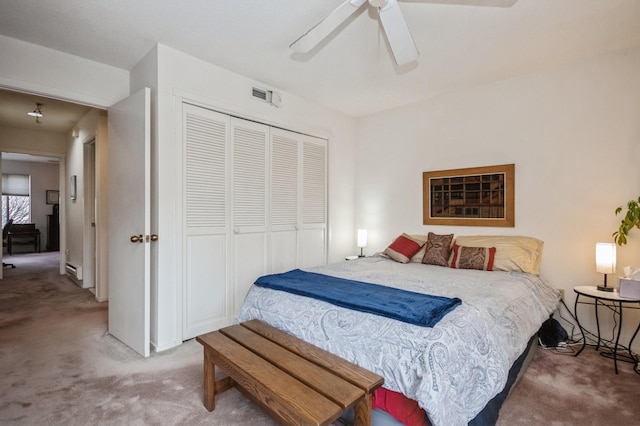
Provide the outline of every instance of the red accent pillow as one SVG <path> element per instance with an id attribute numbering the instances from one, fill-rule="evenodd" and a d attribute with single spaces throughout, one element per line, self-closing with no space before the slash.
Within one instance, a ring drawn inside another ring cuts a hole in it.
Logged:
<path id="1" fill-rule="evenodd" d="M 452 260 L 450 265 L 452 268 L 465 269 L 471 269 L 492 271 L 493 267 L 496 249 L 495 247 L 486 248 L 484 247 L 468 247 L 455 244 L 453 250 Z"/>
<path id="2" fill-rule="evenodd" d="M 403 233 L 403 234 L 396 238 L 391 245 L 387 247 L 383 253 L 384 254 L 394 260 L 401 263 L 408 263 L 414 255 L 418 253 L 418 252 L 424 244 L 424 242 L 414 239 L 408 235 Z"/>
<path id="3" fill-rule="evenodd" d="M 403 394 L 380 387 L 374 391 L 372 398 L 372 408 L 375 409 L 377 408 L 383 410 L 405 425 L 414 426 L 428 426 L 426 412 L 421 408 L 415 400 L 410 399 Z"/>

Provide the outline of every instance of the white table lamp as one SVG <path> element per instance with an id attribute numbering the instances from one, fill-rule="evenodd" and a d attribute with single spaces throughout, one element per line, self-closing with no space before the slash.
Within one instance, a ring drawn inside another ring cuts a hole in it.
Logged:
<path id="1" fill-rule="evenodd" d="M 357 247 L 359 247 L 361 251 L 359 257 L 364 257 L 363 250 L 363 248 L 367 246 L 367 230 L 363 229 L 358 229 L 357 232 Z"/>
<path id="2" fill-rule="evenodd" d="M 604 285 L 596 287 L 601 291 L 613 291 L 613 287 L 607 287 L 607 274 L 615 273 L 616 269 L 616 245 L 613 243 L 596 243 L 596 271 L 604 274 Z"/>

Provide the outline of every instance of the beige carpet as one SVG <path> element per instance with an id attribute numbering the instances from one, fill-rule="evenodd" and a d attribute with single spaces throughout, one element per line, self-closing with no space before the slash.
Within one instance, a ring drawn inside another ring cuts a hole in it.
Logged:
<path id="1" fill-rule="evenodd" d="M 57 273 L 57 254 L 15 255 L 4 260 L 17 264 L 17 269 L 5 269 L 5 279 L 0 282 L 0 425 L 270 425 L 275 423 L 234 389 L 218 396 L 214 413 L 207 412 L 202 405 L 202 347 L 192 340 L 176 348 L 143 359 L 107 333 L 107 304 L 95 302 L 93 295 Z M 640 425 L 640 376 L 632 372 L 631 364 L 622 363 L 617 377 L 613 371 L 612 361 L 599 356 L 589 347 L 578 358 L 539 350 L 526 374 L 501 411 L 499 425 Z"/>

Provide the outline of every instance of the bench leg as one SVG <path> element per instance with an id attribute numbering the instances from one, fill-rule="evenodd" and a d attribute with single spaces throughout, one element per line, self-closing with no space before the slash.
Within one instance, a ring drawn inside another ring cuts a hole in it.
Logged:
<path id="1" fill-rule="evenodd" d="M 206 409 L 211 412 L 215 409 L 215 366 L 211 358 L 209 350 L 205 348 L 204 353 L 204 404 Z"/>
<path id="2" fill-rule="evenodd" d="M 372 394 L 368 393 L 355 404 L 354 411 L 354 426 L 371 426 L 372 422 L 371 414 L 372 408 Z"/>
<path id="3" fill-rule="evenodd" d="M 204 353 L 204 404 L 206 409 L 211 412 L 215 409 L 215 396 L 235 386 L 235 383 L 232 378 L 228 376 L 216 381 L 215 378 L 215 364 L 213 358 L 212 350 L 205 348 Z"/>

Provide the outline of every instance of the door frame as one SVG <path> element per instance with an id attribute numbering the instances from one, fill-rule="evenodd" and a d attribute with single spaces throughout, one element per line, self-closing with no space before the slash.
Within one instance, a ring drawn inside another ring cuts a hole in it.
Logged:
<path id="1" fill-rule="evenodd" d="M 28 84 L 24 85 L 4 84 L 0 80 L 0 87 L 4 89 L 24 92 L 52 99 L 61 99 L 69 102 L 87 106 L 103 112 L 100 117 L 98 127 L 86 141 L 96 140 L 95 152 L 96 156 L 94 165 L 96 174 L 95 196 L 96 200 L 96 266 L 96 292 L 95 297 L 98 302 L 108 301 L 108 262 L 107 251 L 105 247 L 108 241 L 108 227 L 98 222 L 105 221 L 100 210 L 108 208 L 108 194 L 102 182 L 106 179 L 102 176 L 108 172 L 104 167 L 106 157 L 104 144 L 97 141 L 104 139 L 107 143 L 108 137 L 106 130 L 106 111 L 108 107 L 89 103 L 84 99 L 79 99 L 77 92 L 72 92 L 56 93 L 54 88 L 42 86 L 35 90 Z M 59 167 L 59 194 L 60 198 L 59 209 L 59 250 L 60 255 L 59 272 L 62 276 L 66 274 L 66 252 L 67 248 L 66 233 L 66 220 L 67 214 L 65 201 L 67 196 L 67 175 L 66 154 L 55 153 L 42 150 L 26 150 L 14 148 L 4 150 L 0 148 L 0 152 L 6 152 L 55 157 L 60 159 Z M 3 271 L 0 271 L 0 280 L 3 276 Z M 98 133 L 101 128 L 105 128 L 102 133 Z M 0 260 L 2 257 L 2 252 L 0 252 Z"/>
<path id="2" fill-rule="evenodd" d="M 0 149 L 0 153 L 14 153 L 50 157 L 59 159 L 59 200 L 65 200 L 66 194 L 66 156 L 62 156 L 58 153 L 54 153 L 47 151 L 27 150 L 16 148 L 14 149 Z M 65 252 L 66 250 L 66 221 L 61 219 L 66 216 L 66 208 L 64 203 L 60 201 L 59 206 L 59 273 L 63 276 L 66 272 L 65 266 L 66 260 Z M 0 279 L 4 279 L 4 271 L 2 267 L 0 270 Z M 0 250 L 0 260 L 2 260 L 4 255 Z M 0 176 L 2 171 L 1 162 L 0 157 Z M 0 192 L 1 194 L 2 185 L 0 181 Z"/>
<path id="3" fill-rule="evenodd" d="M 96 137 L 92 135 L 82 142 L 83 152 L 83 198 L 84 202 L 83 209 L 83 216 L 84 220 L 83 229 L 83 277 L 84 285 L 89 288 L 94 287 L 94 294 L 97 296 L 100 292 L 100 281 L 97 275 L 97 259 L 96 242 L 97 238 L 96 231 L 96 178 L 95 173 L 96 169 L 95 165 L 96 153 Z"/>

